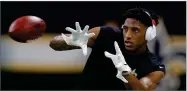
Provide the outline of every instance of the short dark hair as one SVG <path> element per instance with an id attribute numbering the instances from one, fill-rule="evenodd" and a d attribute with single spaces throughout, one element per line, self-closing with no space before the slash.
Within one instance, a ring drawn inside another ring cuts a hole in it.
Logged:
<path id="1" fill-rule="evenodd" d="M 159 22 L 158 21 L 158 17 L 154 12 L 146 10 L 142 8 L 133 8 L 128 10 L 124 13 L 123 17 L 125 21 L 127 18 L 134 18 L 138 20 L 146 26 L 148 26 L 146 27 L 152 26 L 152 22 L 151 18 L 154 19 L 154 20 L 156 24 L 156 26 Z M 146 13 L 147 11 L 150 15 L 150 16 Z"/>

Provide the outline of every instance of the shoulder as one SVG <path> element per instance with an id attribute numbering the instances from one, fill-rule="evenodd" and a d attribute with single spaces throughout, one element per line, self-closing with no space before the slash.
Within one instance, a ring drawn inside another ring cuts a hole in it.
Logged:
<path id="1" fill-rule="evenodd" d="M 165 66 L 162 62 L 160 58 L 159 60 L 159 57 L 156 55 L 150 52 L 148 52 L 148 57 L 154 69 L 154 71 L 161 71 L 165 73 Z"/>
<path id="2" fill-rule="evenodd" d="M 100 30 L 106 32 L 111 32 L 120 33 L 121 31 L 122 30 L 109 26 L 102 26 L 101 25 Z"/>
<path id="3" fill-rule="evenodd" d="M 95 44 L 102 44 L 103 45 L 109 43 L 107 42 L 111 42 L 117 40 L 118 40 L 122 37 L 122 33 L 120 29 L 117 29 L 113 27 L 109 26 L 100 26 L 100 32 L 98 34 L 97 38 L 95 42 Z"/>
<path id="4" fill-rule="evenodd" d="M 97 37 L 102 37 L 106 38 L 107 37 L 111 37 L 112 36 L 113 37 L 117 35 L 121 34 L 121 30 L 110 26 L 98 26 L 100 27 L 95 27 L 89 30 L 89 33 L 95 33 L 96 37 L 95 35 L 95 39 L 99 38 Z"/>
<path id="5" fill-rule="evenodd" d="M 99 36 L 105 37 L 106 38 L 113 37 L 113 38 L 118 36 L 122 34 L 120 33 L 122 33 L 120 29 L 117 29 L 113 27 L 109 26 L 102 26 L 101 25 L 100 30 Z"/>

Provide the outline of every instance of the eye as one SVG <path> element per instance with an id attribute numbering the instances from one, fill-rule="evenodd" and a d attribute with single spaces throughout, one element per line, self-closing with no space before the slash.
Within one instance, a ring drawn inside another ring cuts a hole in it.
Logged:
<path id="1" fill-rule="evenodd" d="M 127 26 L 122 26 L 123 31 L 127 32 L 128 28 Z"/>
<path id="2" fill-rule="evenodd" d="M 138 28 L 132 28 L 132 31 L 136 33 L 139 32 L 140 29 Z"/>

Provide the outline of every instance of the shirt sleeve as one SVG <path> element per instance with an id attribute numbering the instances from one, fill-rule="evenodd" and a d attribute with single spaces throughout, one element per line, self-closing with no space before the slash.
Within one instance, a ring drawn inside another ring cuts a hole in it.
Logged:
<path id="1" fill-rule="evenodd" d="M 152 54 L 151 59 L 153 66 L 153 71 L 161 71 L 165 73 L 166 71 L 165 66 L 162 62 L 161 64 L 161 60 L 159 60 L 154 54 L 153 56 Z"/>
<path id="2" fill-rule="evenodd" d="M 116 39 L 118 36 L 120 32 L 120 30 L 114 28 L 109 26 L 101 26 L 100 28 L 100 32 L 98 36 L 94 45 L 102 45 L 102 44 L 107 42 L 110 41 L 116 40 Z"/>

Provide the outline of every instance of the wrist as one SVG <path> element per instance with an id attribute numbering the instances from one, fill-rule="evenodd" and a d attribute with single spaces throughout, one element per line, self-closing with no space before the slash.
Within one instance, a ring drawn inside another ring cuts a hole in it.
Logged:
<path id="1" fill-rule="evenodd" d="M 122 74 L 123 77 L 127 77 L 131 75 L 133 76 L 137 76 L 137 74 L 133 72 L 127 72 L 123 71 Z"/>
<path id="2" fill-rule="evenodd" d="M 127 71 L 122 71 L 122 76 L 125 76 L 123 77 L 128 76 L 129 76 L 131 72 Z"/>

